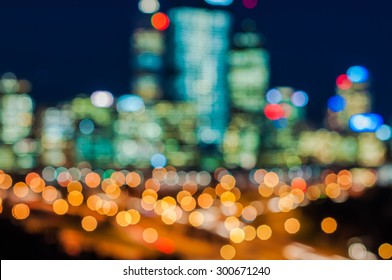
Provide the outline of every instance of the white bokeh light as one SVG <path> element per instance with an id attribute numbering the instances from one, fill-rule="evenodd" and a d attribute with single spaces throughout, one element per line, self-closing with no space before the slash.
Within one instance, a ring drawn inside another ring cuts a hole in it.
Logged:
<path id="1" fill-rule="evenodd" d="M 158 11 L 160 7 L 160 2 L 159 4 L 158 0 L 140 0 L 139 3 L 139 10 L 144 13 L 149 14 L 150 14 L 154 13 Z"/>
<path id="2" fill-rule="evenodd" d="M 107 108 L 111 106 L 113 104 L 114 100 L 112 93 L 111 93 L 107 91 L 96 91 L 92 93 L 90 99 L 91 99 L 91 103 L 96 107 L 103 108 Z"/>

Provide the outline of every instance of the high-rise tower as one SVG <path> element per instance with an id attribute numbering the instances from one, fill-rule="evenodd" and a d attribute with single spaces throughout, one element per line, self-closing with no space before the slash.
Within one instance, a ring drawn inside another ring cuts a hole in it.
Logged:
<path id="1" fill-rule="evenodd" d="M 218 147 L 222 144 L 224 135 L 229 119 L 229 98 L 227 82 L 227 57 L 229 46 L 229 35 L 231 27 L 231 18 L 229 13 L 224 11 L 185 7 L 171 9 L 169 13 L 171 23 L 168 52 L 170 64 L 172 68 L 171 87 L 169 93 L 171 99 L 191 102 L 195 104 L 197 115 L 197 138 L 199 145 L 203 148 Z"/>

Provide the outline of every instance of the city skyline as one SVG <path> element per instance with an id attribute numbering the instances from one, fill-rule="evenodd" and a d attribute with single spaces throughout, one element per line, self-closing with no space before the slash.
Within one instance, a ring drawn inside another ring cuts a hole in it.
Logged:
<path id="1" fill-rule="evenodd" d="M 128 41 L 135 21 L 135 16 L 141 15 L 137 8 L 137 3 L 122 1 L 114 6 L 105 1 L 98 1 L 96 6 L 92 6 L 61 2 L 56 6 L 42 1 L 34 8 L 26 4 L 18 6 L 4 2 L 3 7 L 2 23 L 8 27 L 3 32 L 3 37 L 8 38 L 0 48 L 0 72 L 12 71 L 19 77 L 31 80 L 34 85 L 32 95 L 39 103 L 46 102 L 53 105 L 59 101 L 68 99 L 82 92 L 89 94 L 96 90 L 108 90 L 119 96 L 129 91 Z M 340 5 L 338 10 L 335 2 L 328 3 L 322 12 L 316 10 L 315 6 L 303 1 L 304 6 L 287 3 L 279 8 L 267 1 L 259 1 L 255 9 L 244 9 L 239 1 L 235 1 L 228 9 L 238 17 L 235 23 L 237 29 L 242 19 L 250 17 L 256 20 L 258 30 L 265 36 L 271 59 L 271 86 L 290 86 L 305 90 L 310 96 L 308 110 L 310 118 L 318 125 L 323 118 L 328 98 L 334 94 L 336 77 L 351 65 L 364 65 L 369 69 L 372 76 L 372 91 L 375 102 L 375 111 L 383 115 L 387 123 L 390 119 L 388 107 L 388 93 L 391 89 L 388 80 L 388 63 L 391 59 L 388 49 L 390 45 L 389 32 L 386 28 L 388 20 L 382 10 L 376 18 L 376 12 L 381 8 L 371 7 L 363 7 L 350 1 Z M 162 10 L 167 10 L 167 1 L 161 1 Z M 212 8 L 201 1 L 197 4 Z M 24 27 L 26 21 L 30 22 L 31 27 Z M 27 20 L 17 21 L 18 16 Z M 363 37 L 360 44 L 355 41 Z M 176 5 L 182 1 L 173 1 Z"/>
<path id="2" fill-rule="evenodd" d="M 8 2 L 0 3 L 0 24 L 5 26 L 0 47 L 0 221 L 2 233 L 3 258 L 138 259 L 338 259 L 371 260 L 392 258 L 391 232 L 392 168 L 392 130 L 388 107 L 388 58 L 389 53 L 386 26 L 376 29 L 377 24 L 388 22 L 380 15 L 376 18 L 364 16 L 365 7 L 342 4 L 336 9 L 337 1 L 325 4 L 322 11 L 316 12 L 317 3 L 302 1 L 287 4 L 256 0 L 178 0 L 121 0 L 115 4 L 98 0 L 95 6 L 60 0 L 19 5 Z M 210 3 L 225 2 L 228 6 L 211 6 Z"/>

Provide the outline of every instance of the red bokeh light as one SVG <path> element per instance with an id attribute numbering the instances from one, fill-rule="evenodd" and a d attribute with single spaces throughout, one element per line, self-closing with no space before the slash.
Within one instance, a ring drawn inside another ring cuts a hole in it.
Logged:
<path id="1" fill-rule="evenodd" d="M 285 112 L 280 104 L 269 104 L 265 107 L 264 112 L 266 117 L 271 120 L 277 120 L 282 118 L 285 116 Z"/>
<path id="2" fill-rule="evenodd" d="M 156 248 L 157 249 L 161 252 L 167 254 L 171 254 L 175 252 L 175 245 L 173 241 L 169 239 L 165 238 L 159 238 L 155 244 Z"/>
<path id="3" fill-rule="evenodd" d="M 156 29 L 160 31 L 164 31 L 165 30 L 169 27 L 170 23 L 169 17 L 165 14 L 161 12 L 157 12 L 159 13 L 154 14 L 151 19 L 152 26 Z"/>
<path id="4" fill-rule="evenodd" d="M 346 74 L 341 74 L 343 75 L 339 75 L 336 80 L 336 84 L 339 89 L 346 90 L 352 87 L 352 83 Z"/>

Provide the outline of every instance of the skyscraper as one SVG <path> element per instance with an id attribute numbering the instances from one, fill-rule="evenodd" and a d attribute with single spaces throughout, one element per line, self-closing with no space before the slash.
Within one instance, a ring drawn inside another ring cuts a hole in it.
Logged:
<path id="1" fill-rule="evenodd" d="M 146 103 L 156 100 L 162 97 L 162 78 L 163 64 L 164 42 L 164 35 L 162 32 L 149 28 L 139 28 L 133 32 L 131 39 L 131 67 L 132 71 L 131 82 L 131 92 L 136 94 L 143 98 Z"/>
<path id="2" fill-rule="evenodd" d="M 197 116 L 197 124 L 196 129 L 198 142 L 200 146 L 205 148 L 218 147 L 222 144 L 224 135 L 229 119 L 229 98 L 227 82 L 227 55 L 229 47 L 229 35 L 231 27 L 231 17 L 227 12 L 219 10 L 211 10 L 187 7 L 173 8 L 169 13 L 171 24 L 169 39 L 168 54 L 172 73 L 171 73 L 169 97 L 174 100 L 193 102 L 196 108 Z"/>
<path id="3" fill-rule="evenodd" d="M 234 35 L 234 47 L 229 53 L 229 66 L 230 68 L 228 78 L 230 92 L 231 118 L 229 127 L 225 134 L 224 147 L 224 159 L 226 164 L 233 167 L 238 166 L 249 169 L 255 167 L 260 145 L 261 131 L 263 119 L 263 110 L 265 103 L 265 92 L 268 85 L 269 77 L 269 56 L 263 45 L 262 37 L 252 29 L 248 27 L 243 32 L 239 32 Z M 244 28 L 247 25 L 254 25 L 253 21 L 248 19 L 243 22 Z"/>
<path id="4" fill-rule="evenodd" d="M 30 90 L 29 82 L 25 80 L 18 80 L 13 73 L 5 73 L 0 80 L 0 165 L 0 169 L 6 169 L 17 168 L 21 170 L 36 167 L 36 155 L 38 151 L 38 146 L 36 142 L 32 137 L 34 101 L 28 94 Z"/>

